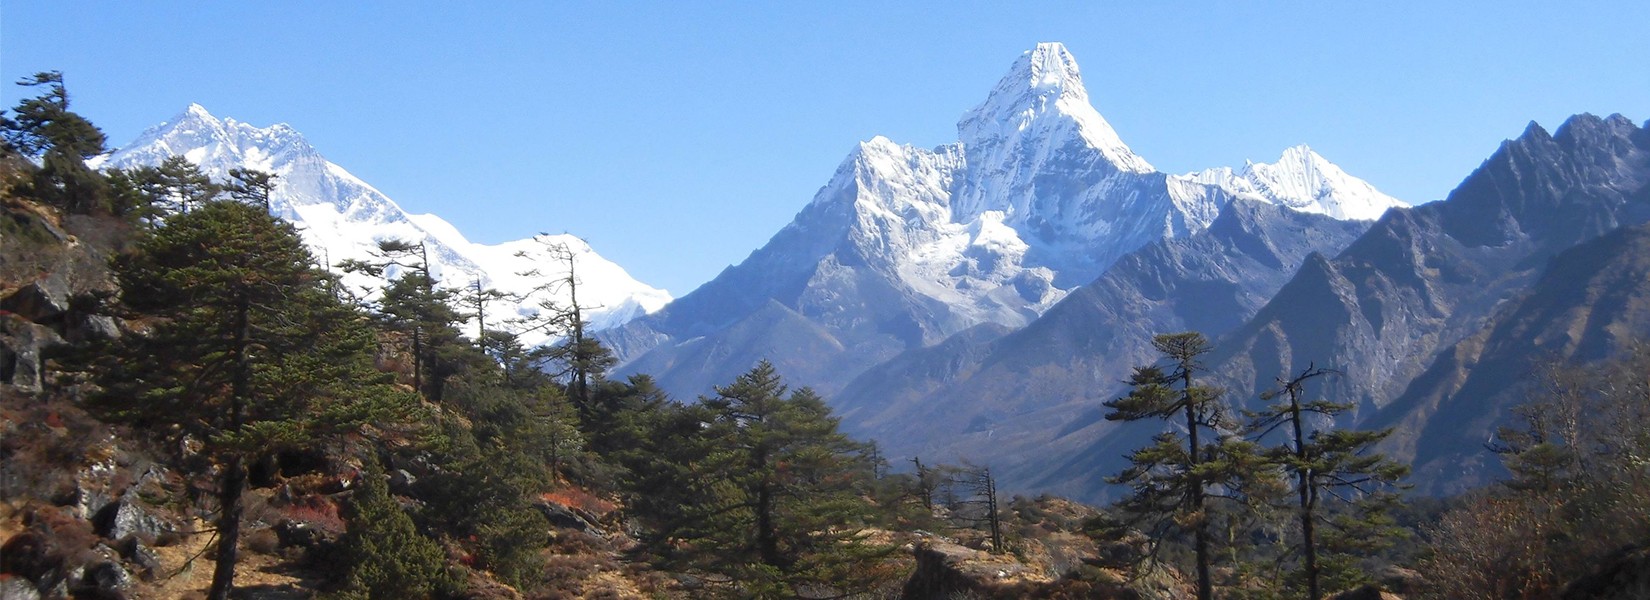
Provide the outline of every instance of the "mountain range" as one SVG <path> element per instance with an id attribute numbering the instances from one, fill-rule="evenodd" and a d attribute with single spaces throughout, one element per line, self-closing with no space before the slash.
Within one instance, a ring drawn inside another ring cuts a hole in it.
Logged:
<path id="1" fill-rule="evenodd" d="M 628 371 L 649 373 L 680 398 L 705 393 L 765 358 L 795 382 L 834 395 L 861 373 L 906 351 L 927 348 L 974 327 L 1016 329 L 1026 326 L 1128 254 L 1159 239 L 1187 237 L 1208 229 L 1225 207 L 1237 199 L 1342 219 L 1371 219 L 1401 202 L 1385 195 L 1302 146 L 1286 150 L 1279 162 L 1177 175 L 1159 172 L 1129 148 L 1091 103 L 1075 58 L 1059 43 L 1043 43 L 1019 57 L 983 102 L 962 116 L 957 125 L 959 141 L 929 150 L 877 137 L 859 144 L 793 221 L 747 259 L 661 310 L 604 334 Z"/>
<path id="2" fill-rule="evenodd" d="M 277 175 L 271 199 L 271 212 L 296 225 L 311 250 L 326 264 L 335 265 L 346 259 L 369 260 L 379 241 L 394 239 L 425 244 L 432 272 L 443 285 L 461 289 L 479 280 L 482 285 L 522 297 L 494 313 L 504 317 L 536 313 L 543 299 L 565 301 L 565 290 L 534 291 L 549 280 L 564 277 L 568 265 L 545 254 L 552 245 L 570 250 L 580 285 L 579 296 L 594 327 L 613 327 L 666 305 L 672 298 L 667 292 L 636 281 L 622 267 L 601 257 L 583 240 L 568 234 L 541 235 L 494 245 L 473 243 L 447 222 L 434 214 L 410 214 L 375 188 L 323 157 L 300 133 L 284 123 L 260 128 L 229 118 L 219 119 L 199 105 L 192 105 L 173 118 L 147 130 L 121 149 L 92 161 L 95 167 L 155 166 L 171 156 L 183 156 L 216 181 L 227 181 L 230 168 L 250 168 Z M 364 274 L 343 274 L 345 283 L 366 296 L 384 283 Z M 542 333 L 528 333 L 523 341 L 536 344 L 547 339 Z M 541 274 L 534 276 L 519 275 L 534 270 Z"/>
<path id="3" fill-rule="evenodd" d="M 1205 363 L 1233 409 L 1253 408 L 1260 393 L 1275 387 L 1277 378 L 1316 365 L 1340 373 L 1308 388 L 1308 394 L 1355 405 L 1338 426 L 1394 430 L 1380 450 L 1414 466 L 1413 482 L 1420 493 L 1451 494 L 1506 475 L 1487 448 L 1497 427 L 1512 425 L 1510 408 L 1537 392 L 1542 364 L 1605 359 L 1650 336 L 1650 286 L 1642 250 L 1650 217 L 1650 130 L 1619 116 L 1577 115 L 1552 134 L 1532 123 L 1521 136 L 1504 144 L 1443 201 L 1391 211 L 1338 252 L 1312 251 L 1268 300 L 1235 328 L 1203 327 L 1216 342 Z M 1089 316 L 1046 326 L 1038 322 L 1015 335 L 1027 337 L 1050 331 L 1006 353 L 1023 365 L 950 385 L 953 389 L 1003 380 L 1019 383 L 1034 409 L 989 421 L 991 431 L 906 435 L 930 442 L 918 451 L 997 457 L 1007 485 L 1097 500 L 1115 493 L 1102 479 L 1124 467 L 1124 455 L 1157 431 L 1105 421 L 1100 403 L 1124 392 L 1120 384 L 1059 369 L 1075 359 L 1053 344 L 1062 331 L 1084 331 L 1098 337 L 1111 330 L 1098 307 Z M 982 411 L 981 392 L 960 392 L 952 410 Z M 1092 367 L 1100 373 L 1116 372 L 1113 365 Z"/>
<path id="4" fill-rule="evenodd" d="M 1196 329 L 1216 342 L 1205 362 L 1236 413 L 1285 375 L 1315 364 L 1338 372 L 1310 386 L 1309 394 L 1354 404 L 1339 425 L 1394 430 L 1382 450 L 1415 465 L 1414 481 L 1423 493 L 1452 493 L 1503 475 L 1484 447 L 1531 388 L 1544 361 L 1606 359 L 1650 333 L 1650 132 L 1622 116 L 1574 116 L 1551 134 L 1536 124 L 1500 146 L 1444 200 L 1413 207 L 1391 198 L 1302 145 L 1286 149 L 1276 162 L 1164 174 L 1131 150 L 1093 106 L 1074 57 L 1060 44 L 1046 42 L 1020 56 L 982 103 L 960 117 L 957 142 L 923 149 L 876 137 L 858 144 L 792 222 L 744 260 L 680 299 L 636 281 L 572 236 L 547 236 L 574 249 L 595 327 L 621 361 L 617 374 L 647 373 L 675 397 L 688 402 L 767 359 L 793 384 L 825 393 L 848 432 L 879 441 L 887 458 L 990 463 L 1004 490 L 1047 491 L 1091 501 L 1112 495 L 1103 478 L 1121 469 L 1124 455 L 1160 430 L 1106 421 L 1101 403 L 1118 395 L 1132 366 L 1153 362 L 1151 335 Z M 514 275 L 533 267 L 555 272 L 534 240 L 475 245 L 435 215 L 408 215 L 380 192 L 325 159 L 288 126 L 257 128 L 192 107 L 98 164 L 129 167 L 183 155 L 219 179 L 238 166 L 279 174 L 272 210 L 296 224 L 325 261 L 365 257 L 378 240 L 395 237 L 428 243 L 437 272 L 451 286 L 479 280 L 504 291 L 525 292 L 543 280 Z M 530 299 L 512 308 L 518 315 L 534 310 Z M 378 284 L 352 275 L 358 288 Z"/>

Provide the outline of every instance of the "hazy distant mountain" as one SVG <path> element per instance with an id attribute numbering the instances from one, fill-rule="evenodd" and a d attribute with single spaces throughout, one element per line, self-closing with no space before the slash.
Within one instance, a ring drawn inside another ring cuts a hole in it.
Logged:
<path id="1" fill-rule="evenodd" d="M 1021 328 L 1133 250 L 1159 239 L 1184 237 L 1203 230 L 1234 197 L 1285 205 L 1294 210 L 1365 219 L 1401 203 L 1348 176 L 1305 148 L 1292 149 L 1276 165 L 1251 165 L 1243 171 L 1174 175 L 1162 174 L 1128 148 L 1090 102 L 1075 60 L 1062 45 L 1048 42 L 1020 56 L 984 102 L 960 118 L 958 142 L 931 149 L 903 146 L 881 137 L 859 144 L 797 218 L 747 259 L 658 313 L 604 334 L 624 362 L 623 370 L 653 373 L 664 388 L 689 398 L 746 370 L 759 358 L 770 358 L 793 380 L 832 393 L 868 367 L 909 349 L 925 347 L 980 325 Z"/>
<path id="2" fill-rule="evenodd" d="M 272 212 L 298 226 L 305 240 L 318 257 L 333 264 L 349 258 L 366 259 L 379 240 L 393 238 L 426 243 L 434 272 L 446 286 L 466 286 L 477 280 L 502 291 L 525 294 L 544 280 L 516 275 L 536 267 L 548 276 L 565 273 L 565 266 L 543 258 L 543 245 L 532 238 L 490 245 L 470 243 L 457 229 L 434 214 L 410 215 L 376 189 L 325 158 L 296 131 L 284 123 L 261 129 L 232 119 L 218 119 L 198 105 L 191 105 L 181 114 L 140 134 L 138 138 L 113 154 L 96 160 L 95 165 L 121 167 L 158 164 L 170 156 L 184 156 L 217 181 L 227 180 L 230 168 L 253 168 L 278 175 L 272 201 Z M 619 266 L 597 255 L 587 244 L 572 235 L 549 235 L 543 240 L 563 244 L 575 252 L 575 264 L 583 284 L 579 291 L 581 301 L 597 308 L 586 313 L 597 327 L 613 327 L 666 305 L 671 299 L 667 292 L 637 282 Z M 379 288 L 379 283 L 364 275 L 346 275 L 345 282 L 357 288 Z M 498 314 L 535 310 L 540 298 L 536 296 Z M 529 256 L 514 256 L 522 250 Z"/>

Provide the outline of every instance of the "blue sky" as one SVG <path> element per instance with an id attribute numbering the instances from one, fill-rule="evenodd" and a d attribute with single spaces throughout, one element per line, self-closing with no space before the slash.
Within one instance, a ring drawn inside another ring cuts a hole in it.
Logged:
<path id="1" fill-rule="evenodd" d="M 901 143 L 932 146 L 954 141 L 956 118 L 979 102 L 1019 54 L 1040 41 L 1063 41 L 1078 59 L 1093 102 L 1132 148 L 1159 168 L 1173 173 L 1274 159 L 1283 148 L 1302 142 L 1391 195 L 1415 202 L 1441 198 L 1507 138 L 1533 119 L 1553 129 L 1573 112 L 1622 113 L 1640 123 L 1650 118 L 1650 2 L 1176 2 L 1104 3 L 868 2 L 107 2 L 0 0 L 0 81 L 50 69 L 64 70 L 77 110 L 104 128 L 116 146 L 197 101 L 216 114 L 262 126 L 287 121 L 326 155 L 414 212 L 437 212 L 477 242 L 499 242 L 543 231 L 576 233 L 641 280 L 682 295 L 757 248 L 808 202 L 856 142 L 881 134 Z M 0 104 L 15 105 L 21 89 L 5 85 Z"/>

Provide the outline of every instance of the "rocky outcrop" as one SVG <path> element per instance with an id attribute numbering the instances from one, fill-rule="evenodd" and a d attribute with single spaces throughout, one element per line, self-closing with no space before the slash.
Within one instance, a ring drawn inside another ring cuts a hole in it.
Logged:
<path id="1" fill-rule="evenodd" d="M 1029 579 L 1040 581 L 1048 579 L 1029 573 L 1026 566 L 1010 557 L 1000 556 L 939 540 L 930 540 L 915 546 L 916 568 L 904 589 L 902 597 L 906 600 L 941 600 L 972 594 L 982 597 L 1011 597 L 1004 595 Z"/>
<path id="2" fill-rule="evenodd" d="M 31 322 L 15 314 L 0 313 L 0 385 L 10 385 L 17 391 L 27 393 L 38 393 L 43 390 L 47 378 L 46 361 L 50 351 L 65 345 L 65 340 L 50 327 Z"/>
<path id="3" fill-rule="evenodd" d="M 49 324 L 60 322 L 62 318 L 70 309 L 70 289 L 65 277 L 54 273 L 41 278 L 27 284 L 0 299 L 0 310 L 7 311 L 36 323 Z"/>
<path id="4" fill-rule="evenodd" d="M 76 308 L 76 303 L 85 303 L 93 297 L 87 292 L 77 295 L 63 273 L 50 273 L 0 295 L 0 385 L 9 385 L 19 392 L 38 393 L 44 389 L 47 377 L 47 362 L 53 351 L 71 344 L 113 339 L 122 335 L 117 321 L 109 316 L 93 314 Z"/>
<path id="5" fill-rule="evenodd" d="M 112 540 L 119 540 L 129 537 L 136 537 L 140 539 L 154 540 L 169 532 L 176 532 L 175 528 L 153 514 L 137 501 L 129 498 L 123 498 L 118 501 L 107 505 L 94 516 L 93 522 L 99 535 Z"/>
<path id="6" fill-rule="evenodd" d="M 565 506 L 556 502 L 542 501 L 536 503 L 536 507 L 550 523 L 554 527 L 576 531 L 595 537 L 604 537 L 604 532 L 595 525 L 596 518 L 585 511 Z"/>

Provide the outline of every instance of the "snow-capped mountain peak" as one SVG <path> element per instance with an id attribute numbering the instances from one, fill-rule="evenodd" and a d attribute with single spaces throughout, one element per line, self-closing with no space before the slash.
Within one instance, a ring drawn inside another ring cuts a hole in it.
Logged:
<path id="1" fill-rule="evenodd" d="M 89 161 L 95 168 L 157 165 L 171 156 L 184 156 L 217 182 L 227 180 L 230 168 L 252 168 L 277 175 L 271 199 L 271 213 L 294 223 L 319 260 L 334 265 L 347 258 L 369 260 L 379 241 L 393 239 L 425 243 L 435 277 L 453 288 L 478 282 L 501 291 L 526 296 L 545 281 L 565 273 L 567 266 L 543 259 L 544 244 L 561 244 L 571 252 L 580 281 L 579 300 L 590 309 L 585 314 L 597 328 L 617 326 L 639 315 L 659 310 L 672 299 L 668 293 L 633 280 L 622 268 L 598 255 L 574 236 L 542 236 L 494 245 L 472 243 L 450 224 L 433 214 L 410 215 L 383 193 L 322 156 L 299 132 L 284 123 L 260 128 L 228 118 L 219 119 L 199 104 L 192 104 L 173 118 L 142 133 L 130 144 L 112 154 Z M 542 293 L 517 305 L 490 310 L 497 315 L 535 313 Z M 381 282 L 361 274 L 348 274 L 344 283 L 362 291 L 379 289 Z M 545 273 L 536 278 L 517 275 L 534 268 Z M 541 343 L 545 337 L 538 336 L 526 342 Z"/>
<path id="2" fill-rule="evenodd" d="M 1062 43 L 1045 42 L 1024 53 L 1001 79 L 985 101 L 963 116 L 958 125 L 960 139 L 967 146 L 1013 146 L 1015 141 L 1023 138 L 1048 139 L 1051 135 L 1063 137 L 1060 130 L 1068 129 L 1092 148 L 1100 152 L 1116 170 L 1134 173 L 1149 173 L 1156 170 L 1126 145 L 1111 126 L 1092 105 L 1075 59 Z"/>
<path id="3" fill-rule="evenodd" d="M 1278 204 L 1302 212 L 1323 214 L 1339 219 L 1376 220 L 1389 208 L 1409 205 L 1379 191 L 1367 182 L 1352 176 L 1302 143 L 1286 149 L 1275 163 L 1258 163 L 1250 161 L 1239 171 L 1223 167 L 1185 175 L 1176 178 L 1220 187 L 1237 196 Z"/>

